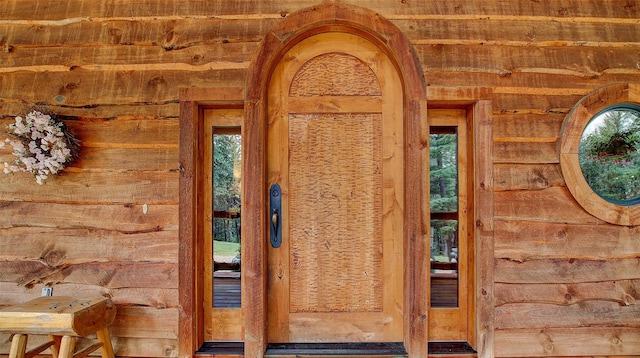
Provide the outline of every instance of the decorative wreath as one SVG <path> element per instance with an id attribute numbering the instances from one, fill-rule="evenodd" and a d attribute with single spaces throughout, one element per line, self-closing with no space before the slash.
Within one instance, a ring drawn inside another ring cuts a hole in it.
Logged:
<path id="1" fill-rule="evenodd" d="M 7 138 L 4 142 L 0 142 L 0 146 L 4 147 L 5 143 L 9 143 L 13 148 L 13 155 L 18 158 L 10 163 L 4 162 L 4 173 L 8 174 L 22 171 L 34 174 L 37 183 L 41 185 L 49 176 L 57 174 L 79 156 L 80 141 L 76 139 L 64 124 L 56 119 L 56 114 L 41 108 L 32 110 L 23 117 L 16 116 L 15 123 L 9 124 L 7 133 L 14 139 Z"/>

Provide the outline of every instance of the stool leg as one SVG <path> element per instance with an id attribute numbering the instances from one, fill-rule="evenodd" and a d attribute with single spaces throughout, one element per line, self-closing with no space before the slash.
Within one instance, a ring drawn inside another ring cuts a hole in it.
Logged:
<path id="1" fill-rule="evenodd" d="M 24 334 L 14 334 L 11 345 L 10 350 L 9 358 L 24 358 L 27 344 L 28 336 Z"/>
<path id="2" fill-rule="evenodd" d="M 97 337 L 99 342 L 103 344 L 101 348 L 101 352 L 102 358 L 114 358 L 114 353 L 109 331 L 107 327 L 104 327 L 96 332 Z"/>
<path id="3" fill-rule="evenodd" d="M 62 338 L 60 347 L 59 358 L 73 358 L 73 356 L 75 348 L 76 341 L 76 337 L 72 336 L 63 336 Z"/>
<path id="4" fill-rule="evenodd" d="M 58 358 L 59 353 L 61 344 L 61 340 L 62 338 L 61 336 L 49 335 L 49 339 L 53 342 L 53 344 L 50 348 L 52 355 L 53 358 Z"/>

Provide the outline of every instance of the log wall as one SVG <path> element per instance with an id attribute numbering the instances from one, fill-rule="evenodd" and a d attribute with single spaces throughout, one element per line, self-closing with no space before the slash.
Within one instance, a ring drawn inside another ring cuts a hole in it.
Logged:
<path id="1" fill-rule="evenodd" d="M 42 102 L 61 115 L 83 144 L 81 158 L 62 174 L 40 187 L 28 174 L 0 175 L 0 307 L 38 296 L 43 285 L 54 285 L 54 295 L 96 293 L 111 297 L 119 308 L 112 332 L 117 356 L 177 357 L 178 342 L 178 209 L 179 87 L 241 87 L 260 39 L 268 30 L 295 11 L 318 3 L 314 0 L 180 1 L 115 0 L 111 1 L 55 0 L 9 0 L 0 2 L 0 126 L 8 124 L 29 105 Z M 557 143 L 563 118 L 582 96 L 601 86 L 619 82 L 640 82 L 640 3 L 632 0 L 516 0 L 470 1 L 352 0 L 343 2 L 369 8 L 395 23 L 413 43 L 425 73 L 430 101 L 490 100 L 493 120 L 494 254 L 495 329 L 492 350 L 484 356 L 589 356 L 640 355 L 640 260 L 640 229 L 609 225 L 588 214 L 574 201 L 559 172 Z M 0 353 L 8 353 L 8 335 L 0 335 Z M 0 149 L 0 160 L 10 160 L 9 149 Z"/>

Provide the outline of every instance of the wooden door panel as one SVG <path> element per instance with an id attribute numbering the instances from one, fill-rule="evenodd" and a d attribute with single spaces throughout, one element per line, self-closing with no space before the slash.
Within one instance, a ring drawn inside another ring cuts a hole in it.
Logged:
<path id="1" fill-rule="evenodd" d="M 382 178 L 380 138 L 381 134 L 381 114 L 291 114 L 289 121 L 289 166 L 290 188 L 289 200 L 290 254 L 291 258 L 290 273 L 290 312 L 382 312 L 383 253 L 381 229 L 382 197 Z"/>
<path id="2" fill-rule="evenodd" d="M 305 39 L 286 54 L 274 71 L 269 89 L 268 166 L 268 185 L 278 183 L 282 188 L 282 247 L 268 249 L 269 340 L 273 342 L 402 341 L 404 296 L 403 274 L 404 204 L 403 126 L 401 85 L 396 70 L 388 59 L 376 46 L 357 36 L 337 33 L 325 33 Z"/>
<path id="3" fill-rule="evenodd" d="M 350 113 L 354 112 L 361 113 L 382 113 L 382 97 L 353 96 L 347 97 L 327 96 L 323 96 L 320 102 L 317 97 L 304 97 L 290 98 L 287 105 L 290 113 Z"/>
<path id="4" fill-rule="evenodd" d="M 345 342 L 360 341 L 379 342 L 388 340 L 384 333 L 385 328 L 384 317 L 383 313 L 358 312 L 347 315 L 340 313 L 303 313 L 297 314 L 291 318 L 289 325 L 289 341 L 296 342 L 320 341 L 329 342 Z M 333 324 L 326 324 L 328 320 Z"/>

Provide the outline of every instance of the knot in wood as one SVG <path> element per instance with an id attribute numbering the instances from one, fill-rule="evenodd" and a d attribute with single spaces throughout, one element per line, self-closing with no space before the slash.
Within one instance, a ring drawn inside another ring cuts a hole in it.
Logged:
<path id="1" fill-rule="evenodd" d="M 67 254 L 63 251 L 55 249 L 52 249 L 42 255 L 42 259 L 48 266 L 53 267 L 57 267 L 61 265 Z"/>
<path id="2" fill-rule="evenodd" d="M 548 353 L 552 352 L 554 349 L 554 345 L 552 339 L 547 334 L 543 333 L 542 332 L 540 339 L 540 343 L 544 350 Z"/>
<path id="3" fill-rule="evenodd" d="M 163 49 L 168 51 L 177 49 L 177 41 L 178 37 L 175 33 L 174 30 L 170 30 L 165 33 L 165 38 L 162 44 Z"/>
<path id="4" fill-rule="evenodd" d="M 615 334 L 611 336 L 610 339 L 609 339 L 612 345 L 620 345 L 622 344 L 622 340 Z"/>
<path id="5" fill-rule="evenodd" d="M 166 81 L 164 80 L 163 76 L 157 76 L 149 80 L 148 84 L 151 86 L 157 87 L 162 85 L 166 85 Z"/>
<path id="6" fill-rule="evenodd" d="M 555 233 L 554 238 L 564 240 L 566 240 L 568 237 L 567 231 L 564 229 L 560 229 L 562 230 L 559 230 Z"/>
<path id="7" fill-rule="evenodd" d="M 111 28 L 109 31 L 110 36 L 112 36 L 114 44 L 115 43 L 120 43 L 122 38 L 122 30 L 121 30 L 117 28 Z"/>
<path id="8" fill-rule="evenodd" d="M 498 71 L 498 75 L 501 77 L 506 78 L 511 76 L 512 75 L 512 71 L 505 69 L 501 69 Z"/>
<path id="9" fill-rule="evenodd" d="M 636 301 L 636 299 L 632 296 L 626 293 L 624 293 L 622 297 L 622 301 L 625 306 L 635 305 Z"/>
<path id="10" fill-rule="evenodd" d="M 192 63 L 195 64 L 201 64 L 203 61 L 205 56 L 202 54 L 194 54 L 192 57 Z"/>
<path id="11" fill-rule="evenodd" d="M 68 83 L 63 87 L 62 92 L 69 92 L 73 91 L 79 87 L 80 85 L 79 83 L 71 82 L 69 83 Z"/>

